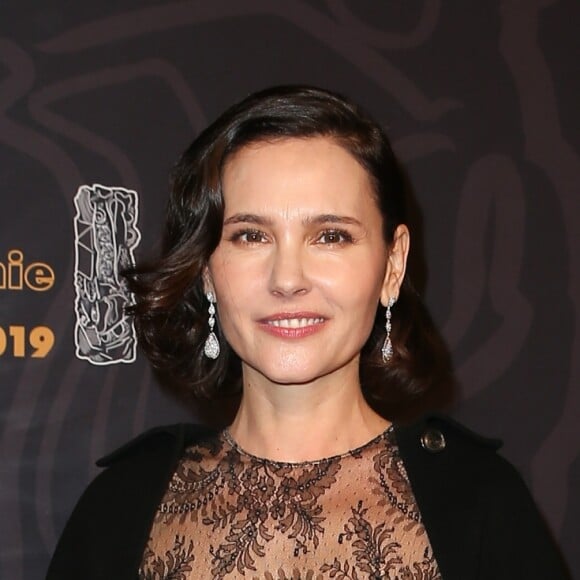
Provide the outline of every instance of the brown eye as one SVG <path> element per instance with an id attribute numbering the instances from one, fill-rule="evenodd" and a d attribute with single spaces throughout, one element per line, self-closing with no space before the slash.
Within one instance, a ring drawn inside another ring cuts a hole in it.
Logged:
<path id="1" fill-rule="evenodd" d="M 248 244 L 258 244 L 266 242 L 266 235 L 262 232 L 258 230 L 250 229 L 252 230 L 243 230 L 239 231 L 232 235 L 230 239 L 231 241 Z"/>
<path id="2" fill-rule="evenodd" d="M 336 245 L 340 244 L 349 243 L 353 241 L 352 236 L 348 232 L 341 230 L 327 230 L 321 233 L 317 241 L 322 244 L 329 245 Z"/>

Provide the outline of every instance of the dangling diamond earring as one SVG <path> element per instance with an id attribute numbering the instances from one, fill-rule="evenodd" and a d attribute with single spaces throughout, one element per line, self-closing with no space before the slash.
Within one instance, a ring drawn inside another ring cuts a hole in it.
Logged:
<path id="1" fill-rule="evenodd" d="M 215 318 L 215 304 L 216 300 L 214 295 L 210 290 L 206 295 L 209 305 L 208 314 L 209 312 L 209 326 L 210 332 L 204 344 L 204 355 L 209 358 L 214 360 L 217 359 L 220 353 L 220 347 L 219 342 L 214 332 Z"/>
<path id="2" fill-rule="evenodd" d="M 391 320 L 392 315 L 391 310 L 392 307 L 395 303 L 395 299 L 390 298 L 386 308 L 386 321 L 385 326 L 386 334 L 382 349 L 382 359 L 384 363 L 388 363 L 391 359 L 393 355 L 393 349 L 391 340 L 390 336 L 392 327 Z"/>

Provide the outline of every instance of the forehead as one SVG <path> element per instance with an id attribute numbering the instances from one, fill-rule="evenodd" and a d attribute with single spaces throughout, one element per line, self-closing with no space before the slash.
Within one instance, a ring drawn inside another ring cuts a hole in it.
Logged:
<path id="1" fill-rule="evenodd" d="M 227 160 L 223 175 L 223 189 L 226 212 L 235 211 L 241 206 L 254 205 L 266 208 L 282 204 L 287 207 L 299 207 L 328 209 L 329 204 L 338 209 L 373 209 L 378 212 L 371 180 L 366 170 L 353 155 L 334 139 L 326 137 L 292 138 L 251 144 L 243 147 Z"/>

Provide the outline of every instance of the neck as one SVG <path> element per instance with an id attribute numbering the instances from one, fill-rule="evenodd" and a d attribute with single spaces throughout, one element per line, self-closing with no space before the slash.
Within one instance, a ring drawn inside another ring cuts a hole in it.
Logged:
<path id="1" fill-rule="evenodd" d="M 351 449 L 361 446 L 386 429 L 390 423 L 370 408 L 362 394 L 357 372 L 355 376 L 331 376 L 322 378 L 308 384 L 291 385 L 274 384 L 256 377 L 244 375 L 244 392 L 238 412 L 229 430 L 232 436 L 243 449 L 251 454 L 273 460 L 291 462 L 310 461 L 344 453 Z"/>

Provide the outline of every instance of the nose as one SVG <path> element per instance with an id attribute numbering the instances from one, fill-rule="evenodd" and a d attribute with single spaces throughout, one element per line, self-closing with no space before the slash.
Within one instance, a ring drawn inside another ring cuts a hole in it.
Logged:
<path id="1" fill-rule="evenodd" d="M 311 283 L 306 271 L 305 257 L 303 248 L 288 244 L 283 244 L 278 246 L 273 254 L 271 268 L 269 285 L 271 294 L 283 297 L 289 297 L 295 295 L 304 294 L 310 291 L 311 287 Z"/>

